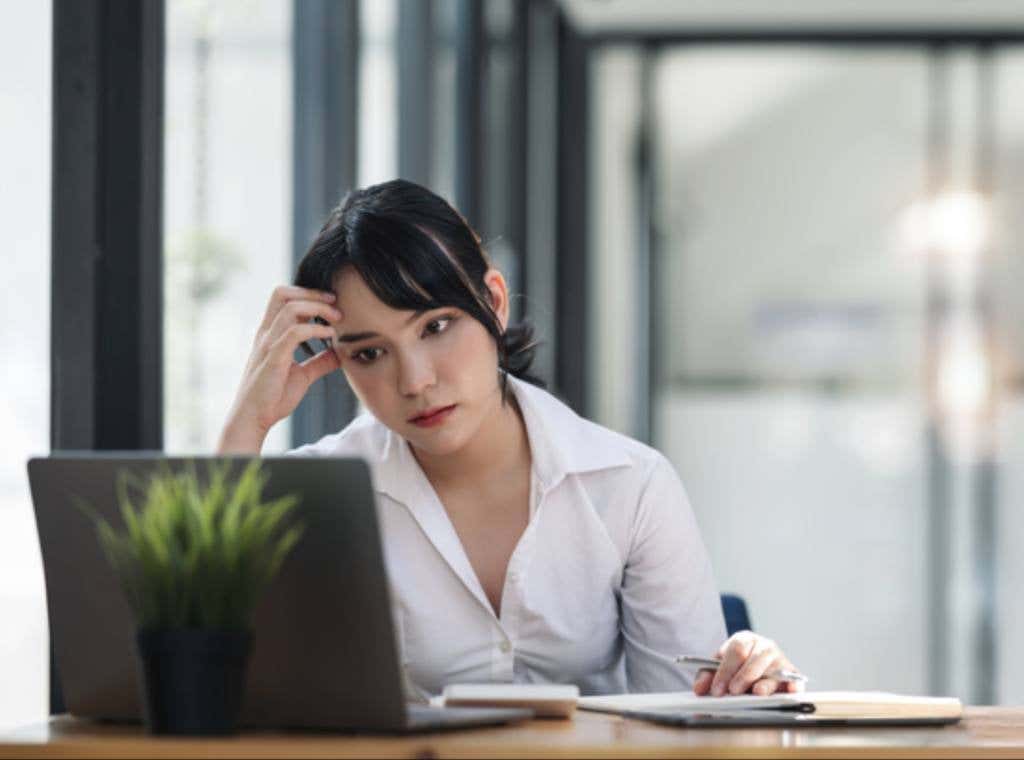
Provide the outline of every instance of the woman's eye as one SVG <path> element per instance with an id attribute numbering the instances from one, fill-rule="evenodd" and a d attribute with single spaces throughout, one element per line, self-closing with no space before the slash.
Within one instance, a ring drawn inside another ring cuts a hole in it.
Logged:
<path id="1" fill-rule="evenodd" d="M 377 359 L 381 353 L 381 349 L 377 348 L 365 348 L 352 354 L 352 358 L 360 363 L 367 364 L 371 363 Z"/>
<path id="2" fill-rule="evenodd" d="M 446 316 L 429 321 L 425 328 L 425 333 L 430 334 L 438 334 L 444 332 L 452 320 L 452 317 Z"/>

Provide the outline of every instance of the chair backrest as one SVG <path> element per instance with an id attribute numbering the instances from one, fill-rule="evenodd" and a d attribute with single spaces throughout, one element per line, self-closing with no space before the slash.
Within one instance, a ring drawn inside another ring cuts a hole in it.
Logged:
<path id="1" fill-rule="evenodd" d="M 742 597 L 732 594 L 721 594 L 721 601 L 728 635 L 730 636 L 741 630 L 752 630 L 752 628 L 746 604 Z"/>
<path id="2" fill-rule="evenodd" d="M 50 715 L 56 715 L 66 712 L 66 708 L 63 697 L 59 676 L 57 669 L 51 639 L 50 656 Z"/>

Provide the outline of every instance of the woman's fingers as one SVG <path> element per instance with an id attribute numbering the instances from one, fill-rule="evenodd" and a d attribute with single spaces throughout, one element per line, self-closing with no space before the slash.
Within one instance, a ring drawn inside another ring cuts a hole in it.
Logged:
<path id="1" fill-rule="evenodd" d="M 338 323 L 343 317 L 343 312 L 327 303 L 305 300 L 291 301 L 283 305 L 270 325 L 263 335 L 264 345 L 272 345 L 291 327 L 298 323 L 303 323 L 318 317 L 328 323 Z"/>
<path id="2" fill-rule="evenodd" d="M 721 662 L 713 678 L 711 692 L 713 696 L 721 696 L 725 694 L 730 683 L 750 655 L 755 643 L 755 637 L 747 632 L 741 632 L 733 635 L 719 651 L 719 655 Z"/>
<path id="3" fill-rule="evenodd" d="M 288 285 L 280 285 L 273 290 L 259 328 L 259 332 L 265 332 L 274 321 L 280 311 L 287 303 L 295 301 L 306 301 L 332 304 L 337 300 L 334 293 Z"/>
<path id="4" fill-rule="evenodd" d="M 751 689 L 752 693 L 759 696 L 767 696 L 775 693 L 779 688 L 780 682 L 771 678 L 762 678 L 754 683 Z"/>
<path id="5" fill-rule="evenodd" d="M 696 696 L 703 696 L 709 693 L 715 672 L 711 670 L 700 670 L 697 675 L 694 682 L 693 690 Z"/>
<path id="6" fill-rule="evenodd" d="M 325 375 L 339 368 L 340 364 L 338 357 L 334 350 L 324 350 L 312 357 L 304 361 L 299 365 L 306 379 L 309 386 Z"/>
<path id="7" fill-rule="evenodd" d="M 267 359 L 271 364 L 289 366 L 294 362 L 294 353 L 300 344 L 313 338 L 318 338 L 326 340 L 332 339 L 336 332 L 332 326 L 306 322 L 291 325 L 271 346 L 268 352 Z"/>
<path id="8" fill-rule="evenodd" d="M 234 450 L 258 452 L 266 433 L 272 426 L 292 412 L 312 383 L 338 366 L 339 361 L 335 351 L 324 351 L 307 361 L 297 365 L 294 359 L 295 350 L 307 340 L 319 338 L 333 344 L 335 325 L 343 319 L 343 313 L 335 307 L 336 297 L 334 293 L 286 285 L 274 289 L 257 332 L 236 398 L 229 414 L 221 444 Z"/>
<path id="9" fill-rule="evenodd" d="M 309 301 L 291 301 L 284 305 L 278 312 L 271 326 L 265 331 L 258 334 L 254 351 L 255 361 L 260 361 L 262 357 L 269 353 L 290 328 L 297 324 L 305 324 L 314 319 L 320 322 L 336 324 L 342 320 L 344 312 L 328 304 Z M 326 337 L 333 339 L 334 333 L 332 332 Z"/>
<path id="10" fill-rule="evenodd" d="M 780 684 L 780 690 L 790 692 L 800 692 L 805 690 L 805 682 L 801 681 L 782 681 Z M 778 666 L 780 669 L 796 673 L 801 672 L 795 665 L 784 656 L 782 656 L 780 664 Z"/>
<path id="11" fill-rule="evenodd" d="M 735 695 L 744 693 L 765 674 L 776 666 L 780 656 L 780 650 L 771 641 L 763 639 L 757 642 L 745 661 L 728 684 L 728 692 Z"/>
<path id="12" fill-rule="evenodd" d="M 702 671 L 695 680 L 694 691 L 699 695 L 710 692 L 714 696 L 751 692 L 758 695 L 770 694 L 780 690 L 793 692 L 804 690 L 801 682 L 788 682 L 769 677 L 771 673 L 780 670 L 797 671 L 776 643 L 772 640 L 749 631 L 741 631 L 734 634 L 719 648 L 715 655 L 722 663 L 710 678 L 708 671 Z"/>

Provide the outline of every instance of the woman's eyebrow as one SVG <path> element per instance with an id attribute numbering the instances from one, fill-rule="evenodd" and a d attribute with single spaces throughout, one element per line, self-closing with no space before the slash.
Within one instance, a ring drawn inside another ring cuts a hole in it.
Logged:
<path id="1" fill-rule="evenodd" d="M 357 342 L 366 339 L 380 337 L 376 332 L 363 332 L 361 333 L 342 334 L 337 336 L 337 341 L 348 343 Z"/>
<path id="2" fill-rule="evenodd" d="M 381 337 L 377 332 L 370 332 L 348 333 L 338 334 L 337 341 L 345 343 L 352 343 L 368 339 Z M 406 325 L 414 321 L 428 311 L 415 311 L 406 321 Z"/>

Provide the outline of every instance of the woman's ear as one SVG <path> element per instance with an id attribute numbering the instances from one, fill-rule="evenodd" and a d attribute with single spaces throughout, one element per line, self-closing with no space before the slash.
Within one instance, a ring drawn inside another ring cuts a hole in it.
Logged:
<path id="1" fill-rule="evenodd" d="M 490 293 L 492 307 L 498 318 L 499 324 L 503 332 L 507 328 L 509 317 L 509 296 L 507 284 L 501 272 L 494 268 L 489 268 L 485 274 L 483 279 Z"/>

